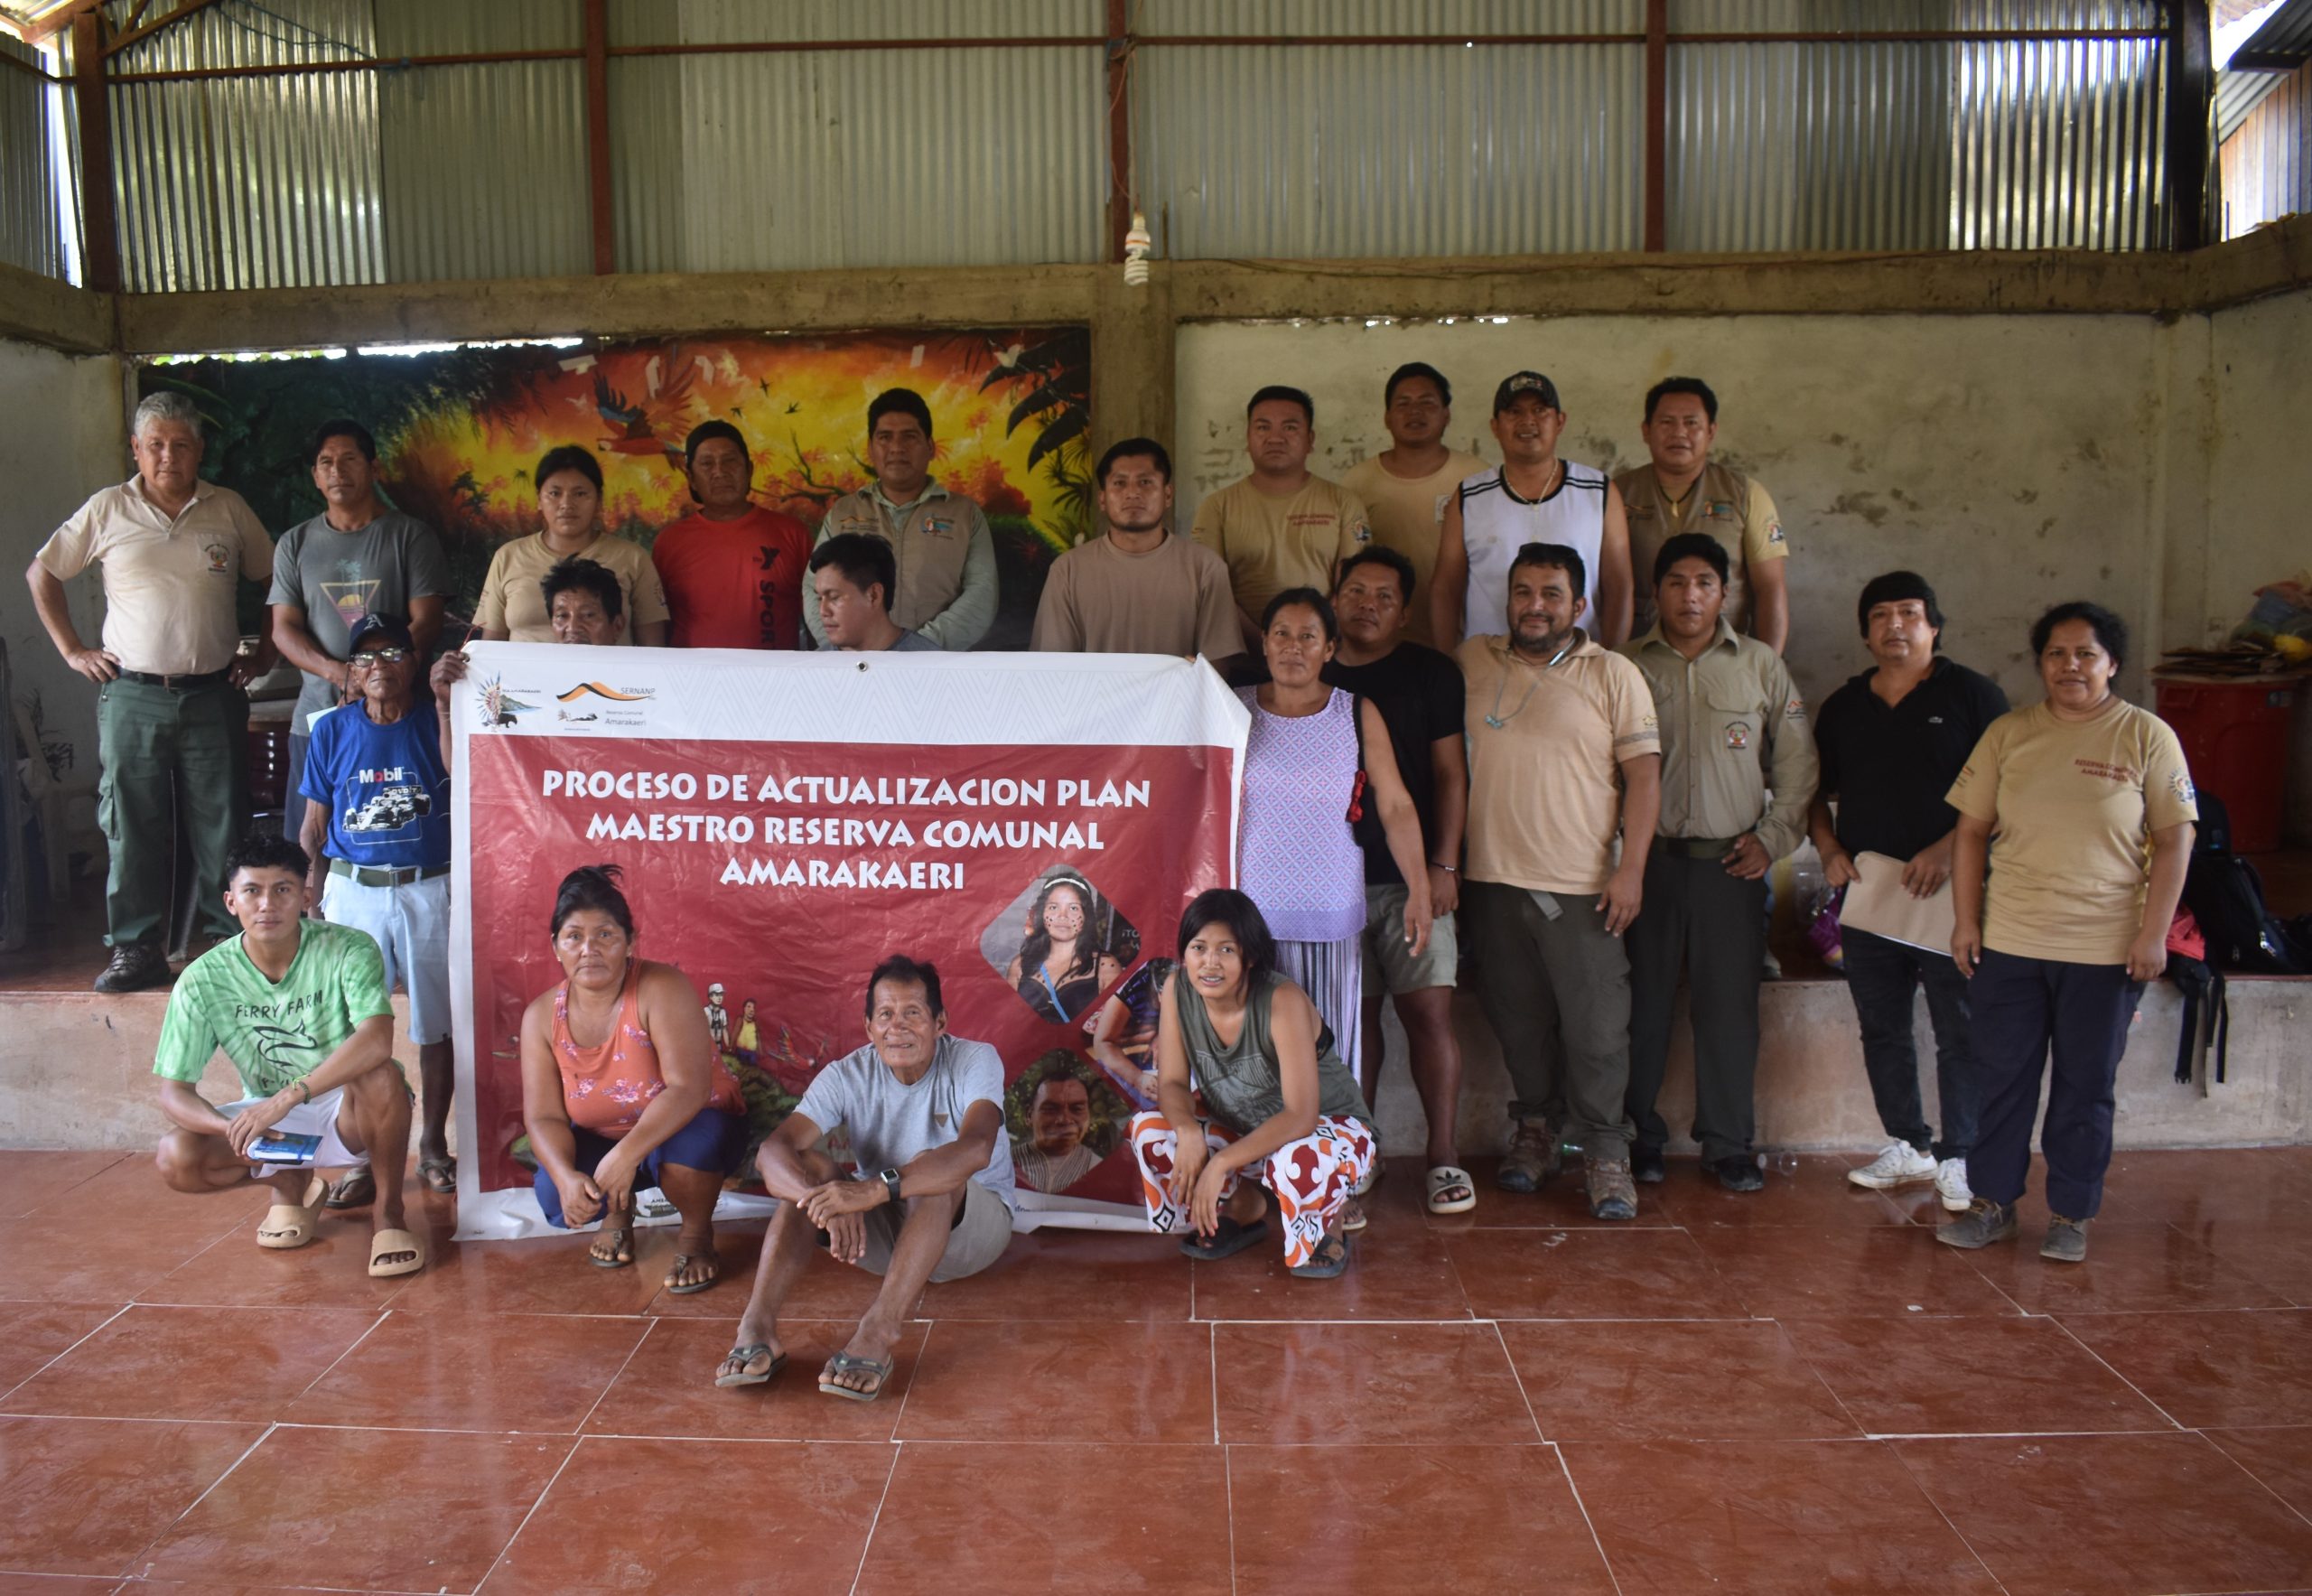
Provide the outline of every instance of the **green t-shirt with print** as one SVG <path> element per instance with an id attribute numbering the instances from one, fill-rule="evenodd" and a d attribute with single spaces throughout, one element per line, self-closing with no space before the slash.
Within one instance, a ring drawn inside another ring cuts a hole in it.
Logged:
<path id="1" fill-rule="evenodd" d="M 249 959 L 238 935 L 188 964 L 171 994 L 156 1055 L 155 1075 L 189 1083 L 199 1081 L 220 1047 L 237 1067 L 246 1096 L 268 1097 L 312 1072 L 368 1018 L 391 1013 L 382 957 L 375 940 L 358 929 L 308 919 L 302 922 L 299 950 L 281 982 L 271 981 Z"/>

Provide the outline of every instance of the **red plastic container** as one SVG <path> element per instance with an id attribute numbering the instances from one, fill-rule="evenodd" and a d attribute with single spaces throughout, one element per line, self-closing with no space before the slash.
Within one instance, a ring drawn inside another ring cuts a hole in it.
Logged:
<path id="1" fill-rule="evenodd" d="M 2221 798 L 2231 819 L 2235 852 L 2245 854 L 2272 851 L 2281 844 L 2289 722 L 2299 677 L 2243 679 L 2159 676 L 2156 678 L 2156 712 L 2177 733 L 2196 789 Z"/>

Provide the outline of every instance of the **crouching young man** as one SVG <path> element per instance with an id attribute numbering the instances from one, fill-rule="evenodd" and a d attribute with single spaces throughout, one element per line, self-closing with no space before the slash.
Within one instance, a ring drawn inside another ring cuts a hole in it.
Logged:
<path id="1" fill-rule="evenodd" d="M 171 994 L 155 1060 L 162 1109 L 173 1125 L 157 1146 L 157 1168 L 170 1187 L 187 1193 L 226 1190 L 253 1180 L 272 1185 L 276 1199 L 256 1233 L 258 1246 L 290 1250 L 313 1240 L 328 1173 L 373 1167 L 377 1189 L 368 1274 L 378 1278 L 415 1274 L 425 1265 L 424 1244 L 405 1227 L 403 1188 L 411 1119 L 411 1095 L 390 1053 L 394 1022 L 378 946 L 359 929 L 307 919 L 309 857 L 298 844 L 277 835 L 252 834 L 228 856 L 224 901 L 243 929 L 188 965 Z M 246 1099 L 220 1109 L 203 1100 L 196 1087 L 220 1047 L 238 1070 Z M 295 1163 L 271 1164 L 252 1153 L 256 1143 L 301 1136 L 319 1138 L 309 1154 Z"/>

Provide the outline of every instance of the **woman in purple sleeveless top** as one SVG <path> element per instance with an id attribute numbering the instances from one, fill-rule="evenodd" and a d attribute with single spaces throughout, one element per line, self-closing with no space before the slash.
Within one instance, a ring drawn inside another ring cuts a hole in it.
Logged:
<path id="1" fill-rule="evenodd" d="M 1319 674 L 1338 646 L 1338 623 L 1328 601 L 1312 587 L 1276 594 L 1263 614 L 1263 644 L 1271 680 L 1237 692 L 1252 714 L 1244 775 L 1238 887 L 1258 905 L 1276 938 L 1277 967 L 1310 995 L 1351 1073 L 1358 1072 L 1365 898 L 1364 853 L 1351 822 L 1365 808 L 1377 814 L 1390 852 L 1411 885 L 1403 933 L 1416 954 L 1425 947 L 1431 917 L 1419 819 L 1397 768 L 1378 708 L 1322 681 Z"/>

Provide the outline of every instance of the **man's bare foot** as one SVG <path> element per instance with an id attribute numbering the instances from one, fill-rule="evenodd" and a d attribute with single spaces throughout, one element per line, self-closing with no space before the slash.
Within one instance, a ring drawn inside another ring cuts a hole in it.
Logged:
<path id="1" fill-rule="evenodd" d="M 862 1321 L 842 1352 L 850 1361 L 839 1366 L 832 1359 L 820 1375 L 821 1386 L 837 1388 L 863 1397 L 876 1395 L 889 1377 L 900 1330 L 896 1326 L 885 1330 Z"/>
<path id="2" fill-rule="evenodd" d="M 718 1367 L 715 1377 L 716 1386 L 722 1386 L 760 1383 L 769 1378 L 784 1361 L 786 1355 L 783 1346 L 775 1335 L 769 1335 L 760 1341 L 751 1340 L 743 1327 L 738 1333 L 737 1343 Z"/>

